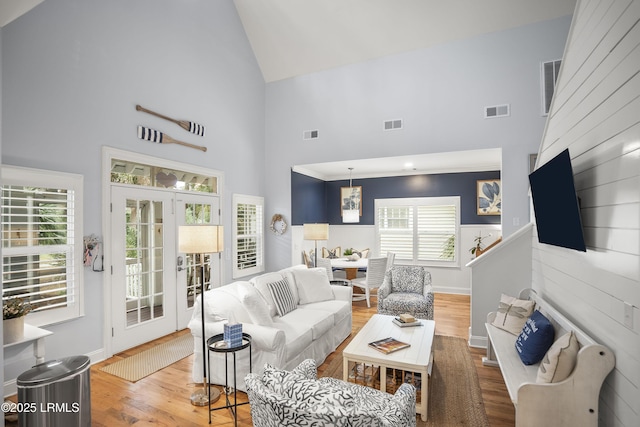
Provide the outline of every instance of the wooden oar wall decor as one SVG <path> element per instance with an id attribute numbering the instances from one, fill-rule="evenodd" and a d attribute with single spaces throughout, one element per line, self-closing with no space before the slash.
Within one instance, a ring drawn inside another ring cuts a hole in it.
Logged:
<path id="1" fill-rule="evenodd" d="M 162 144 L 176 144 L 200 150 L 204 152 L 208 151 L 206 146 L 200 146 L 177 140 L 159 131 L 142 126 L 138 126 L 138 138 L 145 140 Z"/>
<path id="2" fill-rule="evenodd" d="M 194 134 L 204 137 L 205 135 L 205 127 L 197 123 L 184 120 L 177 120 L 144 108 L 140 105 L 136 105 L 136 110 L 145 112 L 152 115 L 169 121 L 179 125 L 182 128 Z"/>

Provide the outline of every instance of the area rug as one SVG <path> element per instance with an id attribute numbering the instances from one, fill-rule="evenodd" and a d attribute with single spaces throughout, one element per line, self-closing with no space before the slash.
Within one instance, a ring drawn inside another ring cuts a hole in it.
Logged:
<path id="1" fill-rule="evenodd" d="M 176 362 L 186 357 L 190 356 L 193 352 L 193 337 L 189 334 L 185 334 L 172 340 L 136 354 L 122 360 L 101 368 L 100 370 L 132 382 L 135 382 Z"/>
<path id="2" fill-rule="evenodd" d="M 434 365 L 432 371 L 429 394 L 428 415 L 428 422 L 422 422 L 418 416 L 418 427 L 469 426 L 478 427 L 489 426 L 476 369 L 465 339 L 456 337 L 436 335 L 434 339 Z M 323 372 L 322 376 L 342 379 L 342 357 L 336 357 Z"/>

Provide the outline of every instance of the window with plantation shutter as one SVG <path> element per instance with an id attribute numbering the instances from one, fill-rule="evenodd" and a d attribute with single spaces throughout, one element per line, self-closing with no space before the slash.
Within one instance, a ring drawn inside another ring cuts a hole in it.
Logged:
<path id="1" fill-rule="evenodd" d="M 395 199 L 379 199 L 375 201 L 376 221 L 375 225 L 377 250 L 382 256 L 388 252 L 394 252 L 396 262 L 423 265 L 446 266 L 459 266 L 459 261 L 457 244 L 459 235 L 459 210 L 460 202 L 459 197 L 431 197 L 427 198 Z"/>
<path id="2" fill-rule="evenodd" d="M 32 310 L 28 315 L 30 324 L 41 326 L 79 317 L 83 314 L 82 283 L 82 206 L 83 176 L 8 166 L 2 166 L 2 258 L 3 262 L 2 293 L 3 301 L 12 298 L 20 298 L 29 302 Z"/>
<path id="3" fill-rule="evenodd" d="M 233 195 L 233 218 L 234 246 L 233 251 L 234 257 L 233 278 L 237 278 L 259 273 L 264 271 L 264 201 L 262 197 L 239 195 Z"/>

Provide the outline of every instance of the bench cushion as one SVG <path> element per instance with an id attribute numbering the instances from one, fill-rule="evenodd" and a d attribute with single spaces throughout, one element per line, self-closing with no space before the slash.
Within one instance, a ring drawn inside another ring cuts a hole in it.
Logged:
<path id="1" fill-rule="evenodd" d="M 516 336 L 520 333 L 527 319 L 533 311 L 535 304 L 535 302 L 531 300 L 522 300 L 503 294 L 502 294 L 497 312 L 494 320 L 492 324 L 499 328 L 507 331 Z"/>
<path id="2" fill-rule="evenodd" d="M 572 330 L 556 340 L 544 357 L 539 367 L 536 382 L 541 383 L 550 383 L 562 381 L 569 377 L 575 366 L 577 359 L 577 355 L 580 347 L 576 337 Z"/>
<path id="3" fill-rule="evenodd" d="M 535 310 L 533 314 L 527 319 L 520 334 L 516 340 L 515 347 L 522 361 L 526 365 L 532 365 L 540 362 L 554 342 L 555 334 L 554 328 L 550 321 L 539 311 Z"/>

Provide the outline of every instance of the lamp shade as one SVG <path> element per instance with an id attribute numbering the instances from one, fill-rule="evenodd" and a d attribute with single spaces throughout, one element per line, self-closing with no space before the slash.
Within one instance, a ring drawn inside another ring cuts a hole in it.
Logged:
<path id="1" fill-rule="evenodd" d="M 360 214 L 359 210 L 355 209 L 350 209 L 352 210 L 344 210 L 343 213 L 343 218 L 342 216 L 343 223 L 359 223 L 360 215 Z"/>
<path id="2" fill-rule="evenodd" d="M 189 225 L 185 226 L 179 226 L 179 252 L 188 253 L 217 253 L 223 251 L 223 226 L 219 225 Z"/>
<path id="3" fill-rule="evenodd" d="M 303 224 L 303 238 L 306 240 L 327 240 L 329 232 L 329 224 L 322 224 L 315 223 L 311 224 Z"/>

